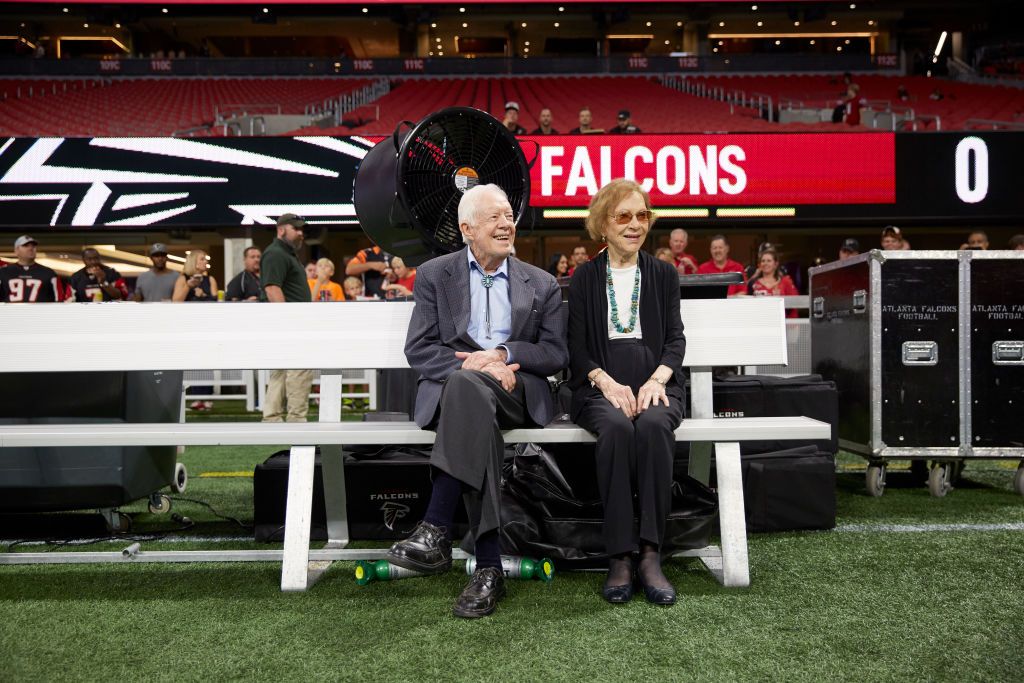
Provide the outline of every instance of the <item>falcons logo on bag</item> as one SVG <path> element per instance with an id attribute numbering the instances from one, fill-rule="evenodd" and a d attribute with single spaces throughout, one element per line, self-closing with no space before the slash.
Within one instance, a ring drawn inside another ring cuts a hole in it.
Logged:
<path id="1" fill-rule="evenodd" d="M 388 529 L 393 531 L 395 523 L 406 516 L 410 510 L 409 506 L 400 503 L 392 502 L 386 502 L 380 508 L 383 512 L 385 525 Z"/>

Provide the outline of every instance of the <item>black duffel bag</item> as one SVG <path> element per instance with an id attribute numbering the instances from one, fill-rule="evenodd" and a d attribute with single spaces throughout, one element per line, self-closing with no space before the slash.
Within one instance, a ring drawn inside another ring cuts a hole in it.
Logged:
<path id="1" fill-rule="evenodd" d="M 502 546 L 504 552 L 569 561 L 578 567 L 603 565 L 605 560 L 603 529 L 603 508 L 597 488 L 592 446 L 548 444 L 544 450 L 533 443 L 518 446 L 516 455 L 505 463 L 502 491 Z M 717 521 L 717 497 L 710 489 L 684 475 L 673 483 L 672 510 L 667 521 L 663 548 L 665 552 L 706 547 Z"/>

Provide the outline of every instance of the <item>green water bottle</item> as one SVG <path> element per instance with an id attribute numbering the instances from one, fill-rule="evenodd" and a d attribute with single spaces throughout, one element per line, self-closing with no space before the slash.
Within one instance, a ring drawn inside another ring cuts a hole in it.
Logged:
<path id="1" fill-rule="evenodd" d="M 394 565 L 385 560 L 379 560 L 374 562 L 364 561 L 358 561 L 355 570 L 355 577 L 358 585 L 365 585 L 373 581 L 389 581 L 424 576 L 423 573 Z"/>
<path id="2" fill-rule="evenodd" d="M 536 579 L 548 582 L 553 579 L 554 567 L 552 560 L 545 558 L 539 560 L 523 556 L 503 555 L 501 557 L 503 574 L 508 578 Z M 476 556 L 470 556 L 466 562 L 466 574 L 472 575 L 476 567 Z"/>

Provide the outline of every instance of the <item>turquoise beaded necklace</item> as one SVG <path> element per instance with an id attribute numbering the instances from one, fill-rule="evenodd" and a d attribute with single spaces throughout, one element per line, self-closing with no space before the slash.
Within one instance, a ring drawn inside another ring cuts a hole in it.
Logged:
<path id="1" fill-rule="evenodd" d="M 630 307 L 630 317 L 627 325 L 623 326 L 620 320 L 619 316 L 617 300 L 615 295 L 612 274 L 611 262 L 609 258 L 606 270 L 606 276 L 607 288 L 611 309 L 611 318 L 613 326 L 618 333 L 629 334 L 633 332 L 636 325 L 638 313 L 638 305 L 640 285 L 640 277 L 639 260 L 637 262 Z"/>

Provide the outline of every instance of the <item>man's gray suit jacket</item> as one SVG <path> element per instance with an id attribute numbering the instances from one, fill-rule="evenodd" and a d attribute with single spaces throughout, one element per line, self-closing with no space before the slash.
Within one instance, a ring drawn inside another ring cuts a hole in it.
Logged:
<path id="1" fill-rule="evenodd" d="M 467 332 L 470 319 L 470 273 L 467 253 L 465 248 L 457 252 L 435 258 L 418 267 L 415 288 L 415 306 L 408 331 L 405 352 L 411 367 L 420 373 L 414 419 L 421 428 L 430 425 L 439 404 L 444 381 L 451 373 L 461 368 L 462 362 L 454 356 L 456 351 L 477 351 L 482 349 Z M 548 272 L 509 256 L 508 270 L 511 306 L 511 336 L 503 343 L 511 353 L 512 361 L 521 365 L 518 376 L 524 387 L 528 413 L 536 424 L 544 426 L 554 417 L 551 392 L 546 378 L 564 368 L 569 362 L 559 286 Z"/>

